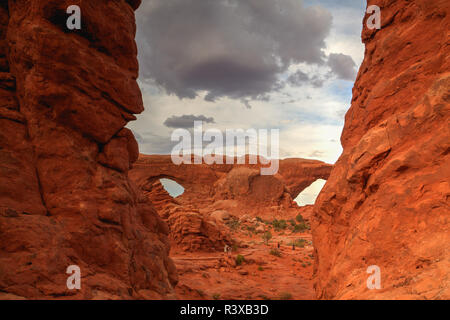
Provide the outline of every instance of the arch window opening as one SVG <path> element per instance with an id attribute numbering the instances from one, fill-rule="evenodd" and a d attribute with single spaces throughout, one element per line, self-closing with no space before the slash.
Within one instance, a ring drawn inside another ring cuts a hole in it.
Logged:
<path id="1" fill-rule="evenodd" d="M 326 182 L 326 180 L 320 179 L 318 179 L 300 193 L 294 200 L 299 206 L 314 205 L 317 198 L 317 197 L 322 189 Z"/>
<path id="2" fill-rule="evenodd" d="M 166 191 L 174 198 L 175 198 L 183 194 L 185 190 L 184 187 L 179 184 L 173 180 L 165 178 L 161 178 L 160 181 Z"/>

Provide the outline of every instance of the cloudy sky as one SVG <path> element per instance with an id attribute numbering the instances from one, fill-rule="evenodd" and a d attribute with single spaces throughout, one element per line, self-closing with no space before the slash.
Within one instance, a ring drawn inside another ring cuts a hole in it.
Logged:
<path id="1" fill-rule="evenodd" d="M 357 70 L 363 58 L 364 48 L 360 39 L 365 6 L 364 0 L 210 0 L 145 0 L 137 12 L 137 42 L 139 50 L 140 76 L 138 81 L 142 91 L 146 110 L 133 122 L 128 125 L 136 135 L 142 153 L 153 154 L 169 154 L 176 143 L 170 140 L 171 134 L 176 128 L 192 129 L 194 120 L 203 121 L 203 128 L 232 129 L 280 129 L 280 158 L 295 157 L 318 159 L 331 163 L 336 161 L 342 151 L 339 140 L 346 110 L 350 107 L 351 91 Z M 319 184 L 308 191 L 312 196 L 305 203 L 311 200 L 323 184 Z"/>

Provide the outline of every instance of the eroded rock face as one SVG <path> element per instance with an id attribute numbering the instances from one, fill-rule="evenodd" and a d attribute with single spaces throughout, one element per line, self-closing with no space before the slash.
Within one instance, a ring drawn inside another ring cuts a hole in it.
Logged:
<path id="1" fill-rule="evenodd" d="M 143 193 L 151 202 L 161 217 L 168 223 L 169 229 L 169 236 L 174 246 L 179 248 L 184 251 L 219 251 L 223 250 L 224 246 L 232 244 L 231 236 L 223 225 L 222 221 L 217 221 L 214 216 L 204 212 L 200 212 L 198 208 L 194 205 L 183 205 L 176 199 L 171 197 L 158 179 L 143 186 Z"/>
<path id="2" fill-rule="evenodd" d="M 185 193 L 176 199 L 183 205 L 193 205 L 202 211 L 211 213 L 215 210 L 226 210 L 233 214 L 240 216 L 245 214 L 267 216 L 283 215 L 289 209 L 298 210 L 297 206 L 293 201 L 301 191 L 318 179 L 327 179 L 333 166 L 316 160 L 296 159 L 280 160 L 278 174 L 264 176 L 260 174 L 260 164 L 237 164 L 237 160 L 232 164 L 187 164 L 175 165 L 169 155 L 141 155 L 130 172 L 130 177 L 141 189 L 161 178 L 167 178 L 172 179 L 180 184 L 185 188 Z"/>
<path id="3" fill-rule="evenodd" d="M 329 299 L 372 298 L 450 299 L 450 229 L 449 185 L 450 177 L 450 68 L 448 36 L 444 30 L 450 29 L 450 2 L 443 0 L 430 1 L 421 0 L 371 1 L 367 2 L 382 7 L 382 30 L 370 30 L 365 26 L 361 37 L 366 45 L 365 57 L 354 88 L 351 108 L 347 113 L 341 141 L 344 149 L 315 205 L 313 229 L 316 261 L 316 291 L 318 298 Z M 367 267 L 375 264 L 381 268 L 381 290 L 369 290 L 366 285 Z"/>
<path id="4" fill-rule="evenodd" d="M 143 110 L 141 94 L 136 82 L 138 67 L 136 55 L 134 11 L 141 1 L 68 1 L 52 0 L 33 2 L 18 0 L 0 4 L 0 179 L 0 297 L 17 298 L 158 298 L 171 297 L 177 276 L 172 261 L 168 258 L 169 246 L 167 225 L 161 220 L 147 198 L 143 197 L 128 179 L 127 173 L 139 153 L 133 134 L 123 126 Z M 82 30 L 69 31 L 66 27 L 67 6 L 78 3 L 82 12 Z M 82 275 L 81 290 L 68 290 L 66 268 L 70 265 L 79 265 Z"/>
<path id="5" fill-rule="evenodd" d="M 176 248 L 185 251 L 222 251 L 225 245 L 231 245 L 234 241 L 226 224 L 236 223 L 243 217 L 260 217 L 270 219 L 295 217 L 301 210 L 292 199 L 300 192 L 318 179 L 327 179 L 332 166 L 319 161 L 300 159 L 288 159 L 280 161 L 279 173 L 273 176 L 260 174 L 260 165 L 236 164 L 187 164 L 175 165 L 170 156 L 162 155 L 141 155 L 130 172 L 130 177 L 154 205 L 158 213 L 169 224 L 172 243 Z M 169 178 L 181 184 L 185 189 L 183 194 L 174 199 L 168 194 L 159 181 L 162 178 Z"/>

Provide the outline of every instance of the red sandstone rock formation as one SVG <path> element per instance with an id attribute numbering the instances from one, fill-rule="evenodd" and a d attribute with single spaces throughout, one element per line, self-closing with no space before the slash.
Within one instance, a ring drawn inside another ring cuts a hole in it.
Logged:
<path id="1" fill-rule="evenodd" d="M 168 258 L 169 246 L 167 225 L 161 220 L 149 202 L 130 183 L 126 173 L 138 155 L 137 143 L 125 124 L 143 110 L 141 94 L 136 82 L 138 67 L 136 55 L 134 11 L 141 1 L 65 1 L 57 0 L 33 1 L 18 0 L 0 3 L 0 183 L 0 298 L 152 298 L 171 297 L 177 276 L 172 261 Z M 82 12 L 82 30 L 69 31 L 66 27 L 67 7 L 73 4 L 80 5 Z M 66 268 L 70 265 L 79 265 L 82 275 L 81 290 L 68 290 L 66 286 Z"/>
<path id="2" fill-rule="evenodd" d="M 382 1 L 369 0 L 368 5 L 376 4 L 382 8 L 382 26 L 380 30 L 370 30 L 364 25 L 362 38 L 366 46 L 365 57 L 354 88 L 351 108 L 347 113 L 341 141 L 344 149 L 316 203 L 313 229 L 316 261 L 316 290 L 318 298 L 327 299 L 369 298 L 374 299 L 410 298 L 415 299 L 450 299 L 450 209 L 449 205 L 450 189 L 450 69 L 448 31 L 450 27 L 450 4 L 448 0 Z M 381 290 L 369 290 L 366 285 L 367 269 L 372 264 L 381 268 Z"/>
<path id="3" fill-rule="evenodd" d="M 176 199 L 183 205 L 194 205 L 202 212 L 212 212 L 216 210 L 226 210 L 238 216 L 246 214 L 267 216 L 282 215 L 289 209 L 299 209 L 293 201 L 297 195 L 317 179 L 327 179 L 332 166 L 317 160 L 291 159 L 280 160 L 278 173 L 273 176 L 264 176 L 259 173 L 261 165 L 235 164 L 216 164 L 211 165 L 203 164 L 187 164 L 175 165 L 169 155 L 141 155 L 130 172 L 130 177 L 141 188 L 149 183 L 161 178 L 167 178 L 172 179 L 180 184 L 185 188 L 185 193 Z"/>
<path id="4" fill-rule="evenodd" d="M 318 179 L 326 179 L 331 171 L 332 166 L 319 161 L 300 159 L 293 159 L 281 160 L 279 173 L 273 176 L 264 176 L 260 174 L 260 165 L 216 164 L 212 165 L 202 164 L 189 164 L 175 165 L 170 156 L 156 155 L 141 155 L 130 172 L 130 177 L 144 192 L 146 196 L 154 205 L 158 212 L 169 224 L 172 243 L 186 251 L 215 251 L 222 250 L 225 244 L 231 244 L 233 240 L 223 224 L 229 221 L 247 215 L 263 217 L 270 219 L 277 217 L 293 218 L 300 213 L 300 209 L 293 200 L 302 190 Z M 181 184 L 185 189 L 184 194 L 174 199 L 164 190 L 158 179 L 162 178 L 169 178 Z M 226 220 L 221 219 L 226 215 Z"/>
<path id="5" fill-rule="evenodd" d="M 187 205 L 183 206 L 177 199 L 172 198 L 162 185 L 158 179 L 154 181 L 150 181 L 142 187 L 145 195 L 151 202 L 161 217 L 168 222 L 170 231 L 169 233 L 173 244 L 185 251 L 219 251 L 223 250 L 224 246 L 232 244 L 232 240 L 230 235 L 219 221 L 215 221 L 208 213 L 202 213 L 193 205 Z"/>

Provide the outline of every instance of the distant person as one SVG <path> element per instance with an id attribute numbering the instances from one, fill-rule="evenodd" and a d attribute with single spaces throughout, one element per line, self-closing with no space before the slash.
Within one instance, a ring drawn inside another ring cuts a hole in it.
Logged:
<path id="1" fill-rule="evenodd" d="M 277 245 L 278 249 L 280 249 L 280 242 L 278 242 Z"/>
<path id="2" fill-rule="evenodd" d="M 295 244 L 292 245 L 292 250 L 295 251 Z"/>
<path id="3" fill-rule="evenodd" d="M 225 245 L 224 252 L 229 256 L 231 255 L 232 251 L 232 247 L 231 247 L 227 245 Z"/>

